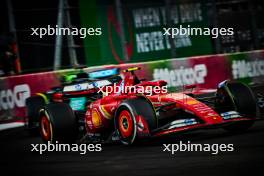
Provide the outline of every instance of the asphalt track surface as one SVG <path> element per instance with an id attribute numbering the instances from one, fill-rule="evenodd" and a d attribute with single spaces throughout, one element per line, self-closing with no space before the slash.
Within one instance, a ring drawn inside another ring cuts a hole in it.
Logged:
<path id="1" fill-rule="evenodd" d="M 258 175 L 262 175 L 264 165 L 264 121 L 258 121 L 248 131 L 238 134 L 231 134 L 221 129 L 203 130 L 195 131 L 188 133 L 152 140 L 145 143 L 134 146 L 124 146 L 121 144 L 102 145 L 103 152 L 88 152 L 84 155 L 81 155 L 77 152 L 47 152 L 41 155 L 37 152 L 31 152 L 31 143 L 43 143 L 39 137 L 32 137 L 22 128 L 13 129 L 1 132 L 0 135 L 1 144 L 0 149 L 0 163 L 1 175 L 9 175 L 13 174 L 20 175 L 64 175 L 84 175 L 88 176 L 93 175 L 170 175 L 188 176 L 190 175 L 217 176 L 256 175 L 252 173 L 260 172 Z M 179 141 L 206 144 L 216 144 L 214 143 L 234 144 L 234 152 L 221 152 L 217 155 L 213 155 L 209 152 L 177 152 L 173 155 L 168 152 L 163 152 L 163 144 L 177 144 Z"/>
<path id="2" fill-rule="evenodd" d="M 188 176 L 192 175 L 201 176 L 224 176 L 263 175 L 264 161 L 264 121 L 257 121 L 250 129 L 245 132 L 237 134 L 231 134 L 222 129 L 215 129 L 194 131 L 182 134 L 177 134 L 168 137 L 151 140 L 144 143 L 133 146 L 125 146 L 121 144 L 102 144 L 102 152 L 88 152 L 84 155 L 80 155 L 79 152 L 46 152 L 41 155 L 37 152 L 31 152 L 31 144 L 43 143 L 39 136 L 34 137 L 30 135 L 22 128 L 13 129 L 0 132 L 0 175 L 32 175 L 36 176 L 41 175 L 55 176 L 71 175 L 75 176 L 82 175 L 88 176 L 99 175 L 109 176 L 146 175 L 156 176 L 157 175 L 167 175 Z M 173 155 L 168 152 L 163 152 L 163 144 L 179 144 L 180 141 L 201 144 L 234 144 L 234 152 L 221 152 L 214 156 L 209 152 L 177 152 Z M 256 93 L 264 91 L 264 86 L 259 86 L 253 90 Z"/>

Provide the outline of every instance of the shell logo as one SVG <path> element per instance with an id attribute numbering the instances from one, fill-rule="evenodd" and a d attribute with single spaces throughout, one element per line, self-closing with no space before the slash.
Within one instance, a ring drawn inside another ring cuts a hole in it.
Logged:
<path id="1" fill-rule="evenodd" d="M 93 109 L 92 112 L 92 124 L 97 128 L 101 126 L 102 125 L 102 121 L 100 116 L 96 109 Z"/>

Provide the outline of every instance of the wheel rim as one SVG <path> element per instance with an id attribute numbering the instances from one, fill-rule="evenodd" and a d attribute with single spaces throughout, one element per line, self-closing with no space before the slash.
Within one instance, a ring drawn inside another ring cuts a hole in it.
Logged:
<path id="1" fill-rule="evenodd" d="M 51 128 L 50 123 L 48 118 L 44 113 L 41 118 L 41 133 L 44 139 L 44 140 L 49 141 L 51 138 Z"/>
<path id="2" fill-rule="evenodd" d="M 126 110 L 122 110 L 119 115 L 118 118 L 118 125 L 120 133 L 120 134 L 123 138 L 127 138 L 131 136 L 133 133 L 133 120 L 131 114 Z"/>

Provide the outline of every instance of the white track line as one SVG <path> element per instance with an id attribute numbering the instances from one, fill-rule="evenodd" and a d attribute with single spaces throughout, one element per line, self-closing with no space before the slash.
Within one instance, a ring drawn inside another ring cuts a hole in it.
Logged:
<path id="1" fill-rule="evenodd" d="M 20 127 L 24 126 L 24 122 L 11 122 L 13 123 L 0 124 L 0 131 L 12 128 Z"/>

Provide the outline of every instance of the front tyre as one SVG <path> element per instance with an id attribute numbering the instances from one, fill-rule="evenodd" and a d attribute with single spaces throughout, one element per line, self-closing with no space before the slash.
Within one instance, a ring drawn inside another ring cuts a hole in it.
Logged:
<path id="1" fill-rule="evenodd" d="M 115 127 L 119 135 L 120 140 L 123 144 L 128 145 L 133 144 L 137 138 L 137 127 L 136 116 L 138 116 L 142 117 L 145 121 L 148 127 L 149 132 L 153 131 L 152 130 L 157 128 L 157 120 L 156 116 L 155 111 L 150 102 L 145 99 L 141 97 L 138 97 L 138 98 L 126 100 L 121 103 L 117 109 L 115 116 Z"/>
<path id="2" fill-rule="evenodd" d="M 252 118 L 252 120 L 248 120 L 236 122 L 224 127 L 225 130 L 232 132 L 239 132 L 244 131 L 251 127 L 252 126 L 254 122 L 254 118 L 256 117 L 257 111 L 256 99 L 251 89 L 246 85 L 242 83 L 236 82 L 226 82 L 224 86 L 219 88 L 217 92 L 217 97 L 216 106 L 219 107 L 223 107 L 224 111 L 231 111 L 233 110 L 238 112 L 243 116 L 248 118 Z"/>
<path id="3" fill-rule="evenodd" d="M 120 139 L 123 144 L 127 144 L 128 145 L 133 143 L 136 137 L 136 122 L 135 117 L 133 113 L 129 107 L 124 107 L 126 106 L 119 108 L 119 113 L 117 116 L 117 124 L 116 128 L 117 128 Z"/>

